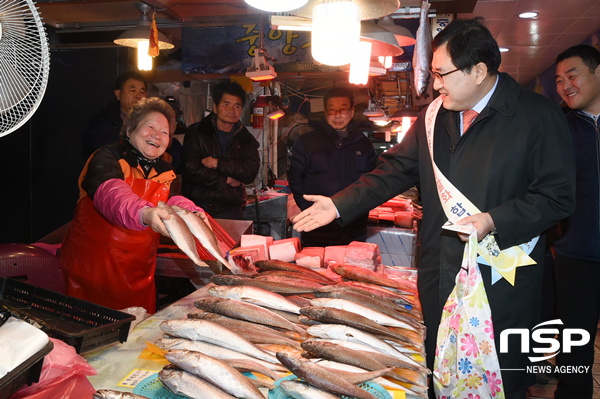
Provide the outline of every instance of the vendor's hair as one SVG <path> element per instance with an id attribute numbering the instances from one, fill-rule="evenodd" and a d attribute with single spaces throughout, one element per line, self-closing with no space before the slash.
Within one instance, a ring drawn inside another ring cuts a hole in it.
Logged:
<path id="1" fill-rule="evenodd" d="M 120 139 L 123 140 L 127 137 L 127 131 L 133 132 L 137 128 L 140 121 L 148 114 L 152 112 L 158 112 L 162 114 L 167 118 L 169 125 L 169 138 L 172 139 L 176 126 L 176 122 L 175 113 L 172 107 L 166 102 L 156 97 L 152 97 L 150 98 L 145 98 L 141 99 L 135 104 L 129 112 L 120 132 Z"/>
<path id="2" fill-rule="evenodd" d="M 148 88 L 148 82 L 146 78 L 141 74 L 139 72 L 131 71 L 120 75 L 117 79 L 115 83 L 115 89 L 118 90 L 122 91 L 123 90 L 123 86 L 127 80 L 132 79 L 140 81 L 143 83 L 146 89 Z"/>
<path id="3" fill-rule="evenodd" d="M 353 102 L 354 98 L 353 93 L 350 89 L 339 87 L 335 88 L 333 88 L 326 92 L 324 96 L 324 106 L 327 107 L 328 100 L 331 98 L 336 97 L 341 97 L 348 98 L 350 102 L 350 107 L 353 107 L 354 103 Z"/>
<path id="4" fill-rule="evenodd" d="M 577 45 L 569 48 L 557 56 L 556 60 L 556 64 L 569 58 L 576 57 L 580 57 L 583 61 L 585 65 L 589 68 L 592 74 L 600 64 L 600 51 L 594 47 L 587 45 Z"/>
<path id="5" fill-rule="evenodd" d="M 246 101 L 246 93 L 242 86 L 236 82 L 230 81 L 226 81 L 218 83 L 214 86 L 213 93 L 213 97 L 214 103 L 217 107 L 220 103 L 224 94 L 228 94 L 240 98 L 243 107 Z"/>
<path id="6" fill-rule="evenodd" d="M 498 45 L 496 41 L 490 32 L 482 23 L 483 18 L 479 17 L 472 19 L 456 19 L 452 21 L 441 31 L 436 36 L 432 42 L 432 49 L 434 51 L 445 43 L 447 43 L 447 51 L 455 67 L 470 73 L 472 67 L 481 62 L 486 64 L 488 72 L 494 75 L 497 74 L 501 61 L 501 54 Z"/>

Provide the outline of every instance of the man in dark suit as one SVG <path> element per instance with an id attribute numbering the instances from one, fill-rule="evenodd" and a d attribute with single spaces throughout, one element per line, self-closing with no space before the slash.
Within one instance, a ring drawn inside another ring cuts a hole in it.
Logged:
<path id="1" fill-rule="evenodd" d="M 462 219 L 461 224 L 473 223 L 479 240 L 492 233 L 502 251 L 541 236 L 529 256 L 539 264 L 543 259 L 545 243 L 544 231 L 570 214 L 574 210 L 575 178 L 574 155 L 566 121 L 558 106 L 542 96 L 524 89 L 509 75 L 497 72 L 502 58 L 492 34 L 477 20 L 456 19 L 436 36 L 432 44 L 434 53 L 432 64 L 433 88 L 440 92 L 441 100 L 433 100 L 439 109 L 428 123 L 432 130 L 427 133 L 425 111 L 407 133 L 402 142 L 381 156 L 382 165 L 333 197 L 306 196 L 316 204 L 293 219 L 298 231 L 310 230 L 335 219 L 339 211 L 340 223 L 346 223 L 418 183 L 421 191 L 424 213 L 421 228 L 422 255 L 418 273 L 418 286 L 427 332 L 425 345 L 428 367 L 432 368 L 436 353 L 436 338 L 444 304 L 453 289 L 463 256 L 464 244 L 456 234 L 440 229 L 448 219 L 441 202 L 449 199 L 446 193 L 439 192 L 433 161 L 440 171 L 480 212 Z M 542 266 L 517 267 L 514 287 L 504 278 L 492 285 L 490 266 L 480 266 L 493 318 L 495 339 L 506 397 L 510 399 L 525 399 L 527 387 L 535 382 L 535 374 L 529 374 L 524 370 L 529 363 L 527 352 L 522 354 L 518 336 L 511 336 L 508 341 L 509 353 L 500 353 L 498 336 L 507 328 L 531 329 L 540 321 Z M 427 138 L 433 141 L 431 155 Z"/>

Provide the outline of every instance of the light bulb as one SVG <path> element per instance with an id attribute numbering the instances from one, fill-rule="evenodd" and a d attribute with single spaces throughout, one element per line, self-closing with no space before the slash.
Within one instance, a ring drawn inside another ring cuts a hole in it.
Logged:
<path id="1" fill-rule="evenodd" d="M 325 0 L 313 8 L 312 38 L 311 43 L 312 55 L 315 60 L 323 64 L 335 66 L 344 65 L 350 63 L 360 39 L 360 8 L 355 4 L 347 0 Z"/>
<path id="2" fill-rule="evenodd" d="M 152 57 L 148 55 L 149 44 L 149 40 L 140 40 L 138 43 L 138 70 L 152 70 Z"/>
<path id="3" fill-rule="evenodd" d="M 359 42 L 357 47 L 352 61 L 350 65 L 349 78 L 349 82 L 353 84 L 361 84 L 363 85 L 368 83 L 370 62 L 372 44 L 367 42 L 363 42 Z"/>

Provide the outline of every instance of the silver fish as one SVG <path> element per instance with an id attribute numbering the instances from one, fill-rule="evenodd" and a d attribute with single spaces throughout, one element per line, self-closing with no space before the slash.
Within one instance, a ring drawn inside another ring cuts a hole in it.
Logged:
<path id="1" fill-rule="evenodd" d="M 299 314 L 300 312 L 300 307 L 279 294 L 261 288 L 249 286 L 218 286 L 209 288 L 210 295 L 217 297 L 237 300 L 250 303 L 264 307 Z"/>
<path id="2" fill-rule="evenodd" d="M 137 395 L 132 393 L 126 392 L 122 392 L 111 390 L 97 390 L 92 396 L 93 399 L 149 399 L 145 396 Z"/>
<path id="3" fill-rule="evenodd" d="M 179 349 L 199 352 L 225 362 L 232 359 L 249 361 L 253 361 L 260 366 L 264 367 L 273 371 L 284 372 L 288 371 L 282 365 L 264 361 L 230 349 L 200 341 L 195 341 L 179 338 L 160 338 L 154 343 L 160 348 L 166 351 L 170 350 Z M 269 374 L 261 373 L 270 376 Z"/>
<path id="4" fill-rule="evenodd" d="M 220 346 L 272 363 L 278 363 L 277 359 L 241 336 L 220 325 L 207 320 L 193 319 L 177 319 L 163 321 L 160 325 L 161 329 L 168 334 L 182 338 L 206 342 Z"/>
<path id="5" fill-rule="evenodd" d="M 290 371 L 300 378 L 312 385 L 331 392 L 361 399 L 375 399 L 374 395 L 341 378 L 335 374 L 316 364 L 306 359 L 282 352 L 278 352 L 277 357 L 283 365 L 287 367 Z"/>
<path id="6" fill-rule="evenodd" d="M 428 0 L 422 1 L 420 16 L 420 24 L 416 34 L 416 40 L 413 57 L 414 85 L 417 98 L 427 98 L 427 85 L 429 84 L 430 76 L 429 69 L 431 65 L 432 55 L 432 49 L 431 45 L 432 39 L 432 34 L 428 16 L 430 5 Z"/>
<path id="7" fill-rule="evenodd" d="M 374 348 L 383 353 L 401 360 L 410 367 L 416 370 L 427 372 L 427 369 L 410 357 L 400 352 L 392 346 L 371 334 L 345 325 L 337 324 L 323 324 L 309 327 L 307 331 L 310 335 L 322 338 L 336 339 L 343 340 L 365 344 Z"/>
<path id="8" fill-rule="evenodd" d="M 234 399 L 235 397 L 230 395 L 219 388 L 197 376 L 186 371 L 170 368 L 166 368 L 158 373 L 158 379 L 176 395 L 182 395 L 189 398 L 196 399 Z"/>
<path id="9" fill-rule="evenodd" d="M 252 271 L 244 271 L 237 266 L 231 264 L 222 256 L 220 248 L 215 235 L 208 225 L 200 217 L 186 209 L 177 206 L 173 206 L 173 210 L 181 217 L 191 232 L 205 248 L 227 268 L 234 274 L 256 274 Z"/>
<path id="10" fill-rule="evenodd" d="M 360 375 L 360 373 L 365 373 L 363 369 L 358 367 L 327 360 L 323 360 L 316 363 L 352 383 L 352 381 L 357 379 L 352 375 Z M 427 398 L 426 391 L 427 393 L 427 388 L 421 385 L 413 384 L 407 381 L 407 384 L 411 384 L 414 389 L 410 389 L 402 385 L 394 383 L 394 382 L 382 377 L 373 378 L 373 381 L 383 386 L 388 386 L 392 388 L 403 390 L 408 394 L 417 396 Z"/>
<path id="11" fill-rule="evenodd" d="M 218 387 L 231 395 L 248 399 L 264 399 L 264 397 L 256 387 L 241 373 L 225 363 L 211 357 L 198 352 L 183 350 L 171 350 L 164 355 L 166 359 L 180 368 L 200 377 Z"/>
<path id="12" fill-rule="evenodd" d="M 222 298 L 216 298 L 212 297 L 196 300 L 194 303 L 197 308 L 210 312 L 216 313 L 235 318 L 255 323 L 282 328 L 297 332 L 302 335 L 306 335 L 306 332 L 295 324 L 265 308 L 245 302 Z"/>
<path id="13" fill-rule="evenodd" d="M 339 395 L 336 395 L 332 393 L 325 391 L 302 382 L 290 380 L 283 380 L 279 385 L 282 391 L 287 395 L 292 397 L 296 399 L 340 399 Z"/>
<path id="14" fill-rule="evenodd" d="M 348 311 L 368 318 L 375 322 L 384 326 L 404 328 L 416 332 L 420 332 L 410 324 L 398 319 L 358 303 L 343 299 L 335 298 L 316 298 L 311 301 L 311 305 L 317 307 L 329 307 Z"/>
<path id="15" fill-rule="evenodd" d="M 278 374 L 261 364 L 254 360 L 242 359 L 223 359 L 222 361 L 233 367 L 237 370 L 241 372 L 256 372 L 266 376 L 276 381 L 281 377 Z"/>
<path id="16" fill-rule="evenodd" d="M 170 218 L 169 220 L 164 219 L 162 220 L 170 235 L 174 242 L 196 265 L 208 267 L 206 263 L 200 259 L 196 248 L 196 244 L 193 236 L 185 222 L 181 218 L 169 205 L 162 201 L 159 201 L 157 207 L 169 214 Z"/>

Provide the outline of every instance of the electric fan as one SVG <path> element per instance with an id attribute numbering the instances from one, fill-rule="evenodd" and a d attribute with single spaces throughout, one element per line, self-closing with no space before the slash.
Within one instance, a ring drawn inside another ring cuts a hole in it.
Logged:
<path id="1" fill-rule="evenodd" d="M 34 114 L 42 99 L 48 82 L 50 53 L 47 37 L 43 24 L 35 6 L 31 0 L 0 0 L 0 137 L 7 135 L 21 127 Z"/>

